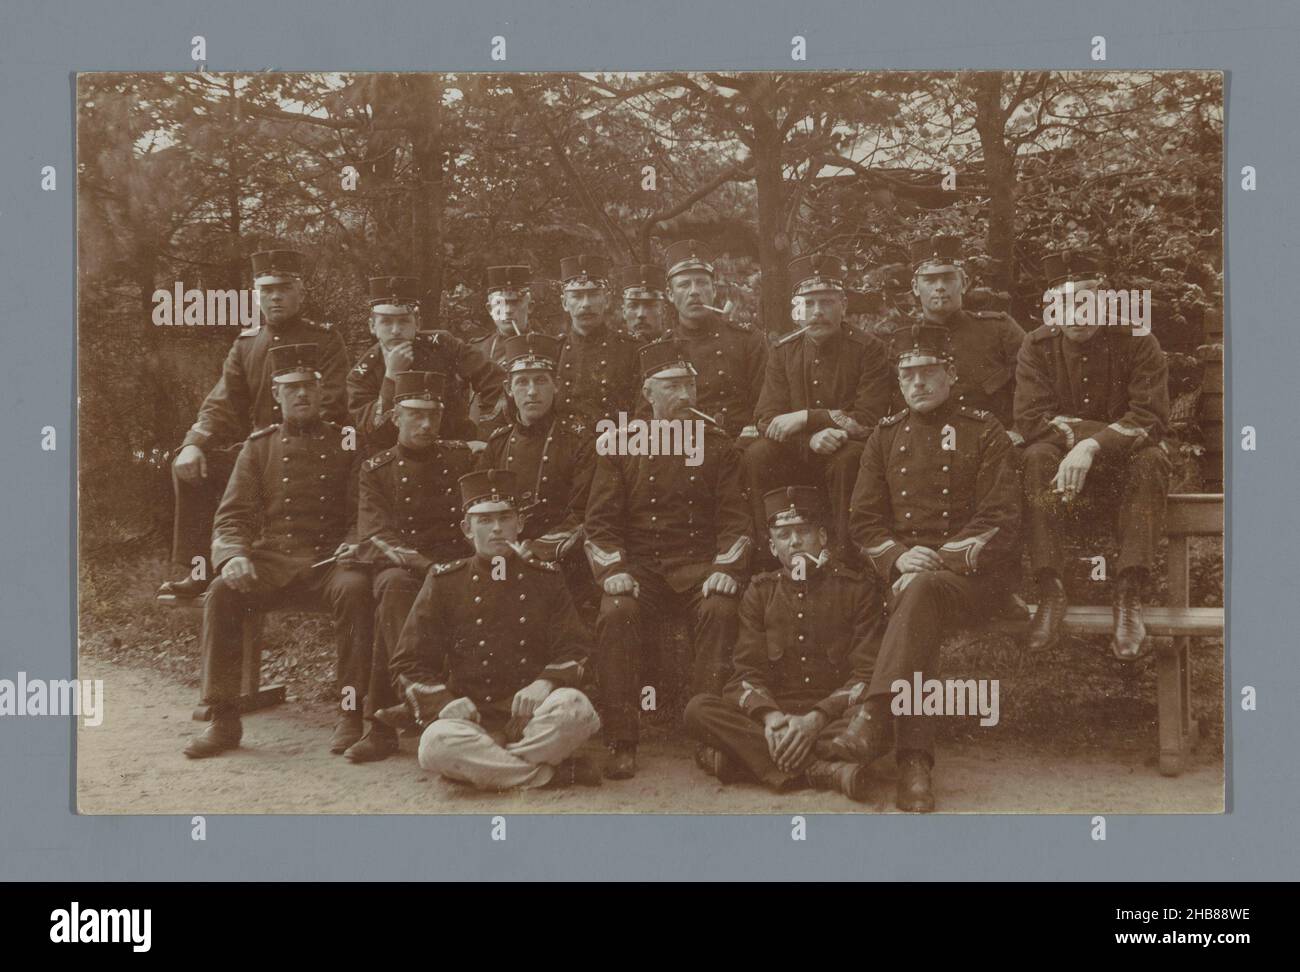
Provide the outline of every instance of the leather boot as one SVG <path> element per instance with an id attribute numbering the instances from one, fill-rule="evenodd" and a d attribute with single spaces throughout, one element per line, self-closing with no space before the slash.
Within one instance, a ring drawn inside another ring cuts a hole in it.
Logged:
<path id="1" fill-rule="evenodd" d="M 739 782 L 744 778 L 744 773 L 731 755 L 720 749 L 701 744 L 695 748 L 695 760 L 697 765 L 708 774 L 724 784 Z"/>
<path id="2" fill-rule="evenodd" d="M 1036 651 L 1044 651 L 1056 645 L 1062 633 L 1069 603 L 1061 579 L 1054 574 L 1044 574 L 1039 580 L 1039 604 L 1028 631 L 1026 645 L 1030 649 Z"/>
<path id="3" fill-rule="evenodd" d="M 342 754 L 361 739 L 364 731 L 364 723 L 362 714 L 359 710 L 343 713 L 336 722 L 330 742 L 329 751 L 333 754 Z"/>
<path id="4" fill-rule="evenodd" d="M 359 763 L 380 761 L 398 752 L 398 736 L 395 730 L 379 722 L 372 722 L 369 729 L 363 737 L 344 752 L 345 759 L 355 763 Z"/>
<path id="5" fill-rule="evenodd" d="M 900 774 L 897 788 L 896 805 L 899 810 L 906 812 L 930 812 L 934 810 L 935 803 L 932 788 L 929 758 L 923 753 L 911 751 L 899 753 L 898 764 Z"/>
<path id="6" fill-rule="evenodd" d="M 189 576 L 181 580 L 167 581 L 161 584 L 156 594 L 157 599 L 163 601 L 176 601 L 191 600 L 202 596 L 206 591 L 210 583 L 210 580 L 195 580 Z"/>
<path id="7" fill-rule="evenodd" d="M 888 711 L 888 696 L 877 696 L 859 708 L 851 718 L 847 726 L 827 744 L 827 753 L 832 759 L 867 766 L 892 750 L 894 745 L 894 726 L 892 714 Z"/>
<path id="8" fill-rule="evenodd" d="M 185 756 L 195 759 L 209 757 L 239 746 L 242 736 L 242 725 L 238 710 L 233 708 L 214 709 L 213 719 L 204 731 L 190 741 L 183 751 Z"/>
<path id="9" fill-rule="evenodd" d="M 636 770 L 636 745 L 629 743 L 616 743 L 611 746 L 604 767 L 604 774 L 607 778 L 619 780 L 634 778 Z"/>
<path id="10" fill-rule="evenodd" d="M 402 703 L 393 706 L 377 710 L 374 714 L 375 721 L 399 732 L 412 733 L 417 735 L 424 729 L 415 719 L 408 704 Z"/>
<path id="11" fill-rule="evenodd" d="M 590 756 L 582 755 L 565 759 L 555 767 L 555 773 L 545 786 L 559 788 L 576 785 L 585 786 L 601 786 L 603 781 L 600 768 Z"/>
<path id="12" fill-rule="evenodd" d="M 1126 570 L 1120 574 L 1116 598 L 1113 608 L 1114 628 L 1111 649 L 1116 658 L 1127 661 L 1135 660 L 1144 654 L 1146 631 L 1142 616 L 1142 578 L 1136 571 Z"/>
<path id="13" fill-rule="evenodd" d="M 817 790 L 831 790 L 842 794 L 856 802 L 864 802 L 868 799 L 869 776 L 865 767 L 854 763 L 813 760 L 804 771 L 804 775 L 809 785 Z"/>

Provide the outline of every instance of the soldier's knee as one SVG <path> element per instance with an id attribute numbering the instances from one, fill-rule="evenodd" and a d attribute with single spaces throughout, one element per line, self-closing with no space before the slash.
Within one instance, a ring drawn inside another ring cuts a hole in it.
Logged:
<path id="1" fill-rule="evenodd" d="M 631 622 L 639 619 L 640 613 L 640 607 L 635 597 L 630 595 L 602 595 L 599 616 L 599 622 L 603 624 Z"/>
<path id="2" fill-rule="evenodd" d="M 782 452 L 781 444 L 773 440 L 765 438 L 759 438 L 751 443 L 742 455 L 742 463 L 744 468 L 753 474 L 762 475 L 772 474 L 773 468 L 779 464 Z"/>
<path id="3" fill-rule="evenodd" d="M 1063 455 L 1060 449 L 1051 443 L 1035 443 L 1026 447 L 1023 451 L 1023 465 L 1026 470 L 1039 470 L 1049 467 L 1054 471 L 1059 464 Z"/>
<path id="4" fill-rule="evenodd" d="M 373 586 L 373 595 L 377 601 L 391 591 L 419 591 L 420 582 L 405 569 L 400 567 L 394 567 L 383 570 L 376 576 Z"/>
<path id="5" fill-rule="evenodd" d="M 725 621 L 736 617 L 738 613 L 738 598 L 731 596 L 715 594 L 705 598 L 700 602 L 699 613 L 700 618 L 715 621 Z"/>
<path id="6" fill-rule="evenodd" d="M 1129 473 L 1154 478 L 1168 477 L 1171 463 L 1165 451 L 1157 446 L 1150 446 L 1140 450 L 1132 455 L 1129 460 Z"/>
<path id="7" fill-rule="evenodd" d="M 719 701 L 719 697 L 710 693 L 701 693 L 692 697 L 685 707 L 682 717 L 684 726 L 689 730 L 699 730 L 703 728 L 707 719 L 707 711 Z"/>
<path id="8" fill-rule="evenodd" d="M 565 687 L 554 690 L 546 700 L 551 706 L 559 710 L 565 720 L 572 723 L 598 728 L 600 720 L 593 705 L 584 693 L 574 688 Z"/>
<path id="9" fill-rule="evenodd" d="M 213 606 L 238 602 L 244 597 L 243 593 L 234 588 L 225 577 L 219 575 L 209 584 L 205 600 L 205 606 Z"/>
<path id="10" fill-rule="evenodd" d="M 471 738 L 477 733 L 472 726 L 461 724 L 460 720 L 437 720 L 426 728 L 420 738 L 417 754 L 418 763 L 423 769 L 435 772 L 441 772 L 448 766 L 452 758 L 452 751 L 458 742 Z"/>

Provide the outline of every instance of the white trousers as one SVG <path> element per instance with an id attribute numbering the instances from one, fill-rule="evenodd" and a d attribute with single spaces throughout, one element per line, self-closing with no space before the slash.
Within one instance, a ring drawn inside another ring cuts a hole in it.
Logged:
<path id="1" fill-rule="evenodd" d="M 419 765 L 426 770 L 485 789 L 531 788 L 543 786 L 554 776 L 554 767 L 568 757 L 600 729 L 600 719 L 587 697 L 575 688 L 561 688 L 554 691 L 537 707 L 518 741 L 500 745 L 487 729 L 473 721 L 457 719 L 438 719 L 426 728 L 421 737 L 418 750 Z"/>

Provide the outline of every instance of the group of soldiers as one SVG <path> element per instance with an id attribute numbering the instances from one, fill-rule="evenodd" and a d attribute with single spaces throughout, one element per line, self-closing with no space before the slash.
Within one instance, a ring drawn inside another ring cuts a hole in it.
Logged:
<path id="1" fill-rule="evenodd" d="M 872 763 L 895 752 L 899 809 L 933 810 L 933 716 L 893 714 L 892 685 L 937 673 L 945 634 L 1018 604 L 1022 529 L 1040 596 L 1027 644 L 1042 651 L 1060 638 L 1067 608 L 1061 534 L 1084 510 L 1117 512 L 1120 554 L 1112 651 L 1128 660 L 1143 652 L 1142 591 L 1156 554 L 1169 476 L 1167 370 L 1156 338 L 1126 326 L 1044 325 L 1026 333 L 1008 314 L 964 310 L 969 281 L 956 238 L 936 236 L 913 245 L 913 288 L 921 312 L 880 338 L 846 323 L 846 266 L 834 255 L 801 256 L 790 265 L 793 332 L 775 341 L 718 308 L 712 253 L 693 239 L 671 244 L 663 265 L 612 269 L 601 256 L 567 256 L 560 265 L 569 329 L 558 338 L 529 329 L 530 267 L 488 268 L 488 308 L 496 327 L 476 341 L 423 327 L 417 279 L 390 275 L 370 280 L 370 348 L 353 366 L 338 331 L 302 318 L 303 256 L 283 249 L 252 256 L 263 322 L 239 334 L 173 465 L 176 499 L 174 560 L 190 573 L 161 585 L 161 599 L 203 598 L 203 697 L 213 721 L 184 751 L 197 759 L 240 745 L 241 628 L 247 612 L 311 601 L 333 612 L 340 708 L 329 749 L 359 764 L 395 754 L 402 730 L 419 732 L 419 765 L 483 789 L 548 786 L 633 777 L 648 672 L 667 665 L 664 622 L 686 622 L 692 658 L 678 673 L 691 694 L 682 716 L 700 767 L 721 781 L 756 780 L 777 790 L 809 785 L 865 800 Z M 597 423 L 633 417 L 704 424 L 702 460 L 597 448 Z M 1047 288 L 1097 289 L 1105 283 L 1099 262 L 1085 254 L 1047 256 Z M 609 325 L 611 296 L 622 296 L 623 329 Z"/>

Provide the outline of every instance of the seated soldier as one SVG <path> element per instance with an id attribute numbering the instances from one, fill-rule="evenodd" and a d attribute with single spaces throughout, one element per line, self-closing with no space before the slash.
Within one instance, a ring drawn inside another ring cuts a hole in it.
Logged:
<path id="1" fill-rule="evenodd" d="M 506 405 L 508 424 L 492 433 L 485 450 L 477 458 L 478 469 L 502 468 L 514 472 L 520 483 L 521 542 L 531 555 L 560 564 L 574 600 L 594 605 L 595 593 L 589 569 L 581 553 L 582 526 L 594 469 L 594 440 L 590 431 L 579 433 L 568 418 L 558 415 L 555 406 L 557 387 L 555 376 L 562 340 L 540 333 L 528 333 L 503 340 L 503 361 L 508 373 Z"/>
<path id="2" fill-rule="evenodd" d="M 600 728 L 600 719 L 580 689 L 589 651 L 589 639 L 556 566 L 518 556 L 519 521 L 514 474 L 500 469 L 469 473 L 459 481 L 465 517 L 461 527 L 474 546 L 475 556 L 431 568 L 404 627 L 392 663 L 409 713 L 424 729 L 417 754 L 421 768 L 485 789 L 530 788 L 571 783 L 600 784 L 599 770 L 587 758 L 574 758 L 575 751 Z M 394 721 L 391 710 L 380 714 L 381 720 Z"/>
<path id="3" fill-rule="evenodd" d="M 754 778 L 779 792 L 804 782 L 817 789 L 833 789 L 856 801 L 866 800 L 868 779 L 865 765 L 828 759 L 827 744 L 847 726 L 846 710 L 863 698 L 872 675 L 873 629 L 878 617 L 879 602 L 860 574 L 834 561 L 828 546 L 827 503 L 815 487 L 795 486 L 771 491 L 764 496 L 771 551 L 781 564 L 780 570 L 755 576 L 740 606 L 740 629 L 733 657 L 733 673 L 722 696 L 701 693 L 691 700 L 683 717 L 687 731 L 701 742 L 696 761 L 723 782 Z"/>
<path id="4" fill-rule="evenodd" d="M 602 710 L 611 753 L 604 770 L 613 779 L 633 777 L 639 732 L 640 692 L 636 683 L 636 663 L 644 661 L 648 640 L 643 622 L 683 614 L 691 620 L 694 654 L 691 692 L 720 691 L 726 681 L 737 628 L 737 599 L 749 572 L 750 517 L 740 488 L 739 456 L 728 434 L 695 418 L 695 372 L 681 343 L 667 339 L 640 349 L 644 394 L 657 421 L 684 422 L 702 430 L 697 466 L 688 456 L 599 449 L 586 517 L 587 553 L 603 595 L 597 622 Z"/>
<path id="5" fill-rule="evenodd" d="M 1044 650 L 1059 640 L 1068 608 L 1060 533 L 1065 521 L 1117 510 L 1119 554 L 1112 651 L 1121 660 L 1132 660 L 1143 654 L 1145 633 L 1141 609 L 1143 591 L 1161 538 L 1172 463 L 1162 443 L 1169 417 L 1166 358 L 1155 336 L 1118 323 L 1085 325 L 1074 323 L 1075 304 L 1103 285 L 1097 263 L 1085 254 L 1057 254 L 1044 259 L 1050 289 L 1073 287 L 1073 300 L 1066 300 L 1064 326 L 1040 326 L 1025 338 L 1019 354 L 1015 398 L 1016 425 L 1025 439 L 1024 482 L 1029 553 L 1040 591 L 1040 603 L 1028 636 L 1029 647 Z"/>
<path id="6" fill-rule="evenodd" d="M 448 390 L 444 374 L 406 371 L 396 376 L 392 419 L 397 429 L 397 445 L 373 455 L 361 467 L 357 531 L 362 543 L 346 553 L 363 564 L 354 568 L 373 578 L 375 609 L 375 637 L 365 711 L 369 725 L 365 736 L 345 751 L 345 758 L 353 762 L 380 761 L 398 750 L 397 732 L 373 716 L 375 712 L 398 703 L 388 664 L 427 569 L 434 563 L 460 559 L 470 550 L 460 529 L 459 477 L 470 471 L 473 456 L 465 443 L 438 439 Z"/>
<path id="7" fill-rule="evenodd" d="M 221 572 L 207 590 L 202 627 L 202 701 L 211 707 L 212 723 L 183 750 L 191 758 L 209 757 L 238 746 L 243 735 L 239 711 L 244 619 L 249 612 L 267 609 L 301 596 L 324 598 L 333 612 L 337 651 L 336 684 L 343 706 L 330 743 L 330 752 L 341 753 L 360 738 L 372 638 L 372 603 L 368 578 L 339 564 L 329 553 L 346 551 L 356 515 L 357 452 L 343 428 L 320 418 L 322 390 L 316 345 L 278 345 L 270 350 L 273 390 L 285 421 L 250 435 L 240 453 L 215 518 L 212 542 L 212 562 Z"/>
<path id="8" fill-rule="evenodd" d="M 892 715 L 890 704 L 895 681 L 928 677 L 938 666 L 941 641 L 952 628 L 984 619 L 1002 600 L 1018 559 L 1018 499 L 1015 473 L 1007 458 L 1012 442 L 992 414 L 960 404 L 951 397 L 955 375 L 946 329 L 927 324 L 895 332 L 893 354 L 906 409 L 882 420 L 868 442 L 852 501 L 851 532 L 886 586 L 886 621 L 865 701 L 844 732 L 832 742 L 831 753 L 866 765 L 890 750 L 895 729 L 900 776 L 896 803 L 900 810 L 925 812 L 935 808 L 930 773 L 933 762 L 933 715 Z"/>

